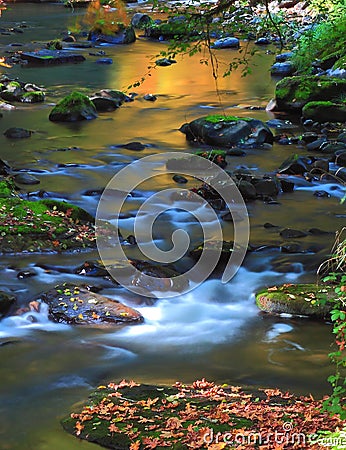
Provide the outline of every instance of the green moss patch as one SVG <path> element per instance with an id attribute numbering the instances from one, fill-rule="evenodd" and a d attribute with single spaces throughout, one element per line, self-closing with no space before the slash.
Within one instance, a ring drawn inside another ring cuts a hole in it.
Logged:
<path id="1" fill-rule="evenodd" d="M 311 101 L 328 101 L 338 96 L 338 95 L 346 93 L 346 80 L 337 78 L 309 76 L 296 76 L 292 77 L 287 77 L 278 82 L 276 86 L 275 96 L 279 109 L 300 109 L 307 103 Z"/>
<path id="2" fill-rule="evenodd" d="M 92 216 L 80 208 L 66 202 L 51 200 L 30 201 L 21 199 L 13 188 L 13 183 L 3 179 L 0 183 L 0 253 L 9 253 L 45 251 L 51 250 L 60 251 L 94 246 L 95 237 Z"/>
<path id="3" fill-rule="evenodd" d="M 304 118 L 311 119 L 315 121 L 322 122 L 332 121 L 337 122 L 346 122 L 346 103 L 336 103 L 329 101 L 312 101 L 314 102 L 309 102 L 303 107 L 302 112 Z"/>
<path id="4" fill-rule="evenodd" d="M 206 121 L 211 123 L 228 122 L 236 122 L 241 120 L 246 121 L 250 121 L 254 119 L 250 118 L 233 116 L 229 116 L 218 114 L 215 115 L 210 115 L 206 117 L 205 118 Z"/>
<path id="5" fill-rule="evenodd" d="M 106 386 L 99 386 L 91 395 L 87 404 L 80 406 L 66 418 L 61 421 L 64 429 L 75 436 L 111 449 L 131 450 L 158 449 L 170 448 L 174 450 L 240 448 L 240 444 L 248 442 L 252 445 L 241 448 L 261 448 L 261 439 L 272 436 L 275 445 L 274 435 L 287 429 L 289 423 L 294 430 L 304 430 L 305 436 L 315 433 L 319 430 L 333 430 L 343 422 L 335 416 L 330 417 L 325 413 L 320 413 L 321 402 L 315 401 L 310 397 L 295 397 L 288 392 L 284 393 L 277 389 L 266 389 L 253 392 L 246 391 L 237 386 L 224 385 L 220 386 L 202 379 L 188 386 L 178 382 L 172 386 L 159 386 L 140 384 L 123 380 L 119 383 L 110 383 Z"/>
<path id="6" fill-rule="evenodd" d="M 256 304 L 263 311 L 274 314 L 289 314 L 303 316 L 309 316 L 319 318 L 328 318 L 332 305 L 329 300 L 335 296 L 334 289 L 328 285 L 306 284 L 285 284 L 280 286 L 275 286 L 262 290 L 256 294 Z"/>

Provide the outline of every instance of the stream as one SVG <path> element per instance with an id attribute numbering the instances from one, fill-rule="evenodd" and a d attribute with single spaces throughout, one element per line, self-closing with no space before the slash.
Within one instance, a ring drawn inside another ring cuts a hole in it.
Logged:
<path id="1" fill-rule="evenodd" d="M 20 305 L 27 304 L 35 295 L 63 282 L 105 285 L 102 294 L 118 299 L 140 311 L 144 317 L 144 324 L 101 328 L 67 326 L 49 321 L 45 310 L 5 318 L 0 323 L 0 449 L 59 450 L 93 449 L 95 445 L 79 441 L 62 430 L 59 420 L 67 414 L 74 403 L 84 400 L 93 387 L 124 378 L 147 383 L 173 383 L 179 380 L 187 383 L 204 377 L 211 381 L 260 387 L 269 386 L 320 397 L 331 392 L 326 379 L 332 370 L 328 357 L 333 339 L 330 324 L 297 318 L 267 316 L 260 313 L 254 302 L 254 294 L 259 288 L 275 284 L 316 281 L 316 268 L 330 252 L 334 239 L 334 233 L 344 225 L 345 209 L 340 203 L 343 193 L 341 186 L 334 183 L 319 184 L 300 181 L 293 192 L 278 195 L 278 203 L 270 204 L 257 200 L 247 204 L 251 228 L 250 244 L 279 246 L 282 241 L 278 233 L 262 226 L 267 222 L 280 226 L 306 230 L 317 228 L 331 232 L 325 235 L 312 234 L 299 241 L 304 253 L 285 254 L 273 247 L 248 254 L 236 276 L 228 284 L 221 284 L 217 277 L 211 278 L 194 290 L 178 297 L 153 301 L 105 283 L 103 279 L 45 270 L 46 265 L 73 269 L 87 260 L 99 259 L 96 250 L 70 254 L 54 254 L 0 255 L 0 287 L 14 292 Z M 269 69 L 275 57 L 264 48 L 259 49 L 252 62 L 252 74 L 244 78 L 236 71 L 229 78 L 218 78 L 218 93 L 209 67 L 200 64 L 200 56 L 188 57 L 169 67 L 157 67 L 140 87 L 132 88 L 138 95 L 132 103 L 126 103 L 114 112 L 100 113 L 96 120 L 69 124 L 49 122 L 48 116 L 54 104 L 74 89 L 87 94 L 106 88 L 124 90 L 144 75 L 151 60 L 166 47 L 165 43 L 149 41 L 141 37 L 129 46 L 99 46 L 114 63 L 110 65 L 98 65 L 88 49 L 77 49 L 87 58 L 83 63 L 42 67 L 28 67 L 17 65 L 10 69 L 0 66 L 0 72 L 46 88 L 46 101 L 42 104 L 18 104 L 15 111 L 4 111 L 0 123 L 0 157 L 14 167 L 28 172 L 41 180 L 38 186 L 22 186 L 24 193 L 40 189 L 48 192 L 52 198 L 68 200 L 94 214 L 100 197 L 86 192 L 101 190 L 121 168 L 141 157 L 162 152 L 192 152 L 198 148 L 190 146 L 179 129 L 182 124 L 204 115 L 222 113 L 266 120 L 271 119 L 263 109 L 273 96 L 276 80 L 270 77 Z M 26 22 L 23 33 L 0 34 L 1 51 L 14 50 L 12 44 L 56 39 L 83 14 L 82 10 L 72 11 L 60 4 L 20 4 L 10 4 L 0 19 L 0 27 L 7 28 Z M 307 154 L 304 148 L 274 144 L 271 149 L 247 150 L 245 157 L 227 157 L 228 170 L 246 167 L 261 175 L 275 171 L 291 153 Z M 8 140 L 2 132 L 13 126 L 36 130 L 30 139 Z M 176 185 L 168 175 L 147 182 L 145 194 Z M 136 152 L 116 146 L 138 140 L 147 146 L 142 152 Z M 237 55 L 231 50 L 219 50 L 220 62 Z M 131 221 L 125 219 L 119 226 L 124 235 L 131 233 Z M 294 121 L 296 128 L 287 132 L 302 133 L 298 118 L 283 117 Z M 16 276 L 23 270 L 33 271 L 35 276 L 21 279 Z M 232 235 L 231 224 L 223 222 L 225 239 Z M 312 194 L 321 189 L 329 192 L 330 198 L 320 198 Z M 149 93 L 157 95 L 156 102 L 144 101 L 143 96 Z M 138 205 L 135 200 L 126 208 L 134 213 Z M 164 239 L 168 238 L 168 228 L 161 233 Z M 190 179 L 187 187 L 194 187 Z"/>

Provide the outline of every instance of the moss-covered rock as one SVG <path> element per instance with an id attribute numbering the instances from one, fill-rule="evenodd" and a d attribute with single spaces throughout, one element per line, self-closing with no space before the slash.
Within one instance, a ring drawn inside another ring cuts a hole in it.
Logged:
<path id="1" fill-rule="evenodd" d="M 215 115 L 211 115 L 196 119 L 189 123 L 183 125 L 180 129 L 186 136 L 189 141 L 195 141 L 219 147 L 231 147 L 235 145 L 241 145 L 248 147 L 260 146 L 264 143 L 273 143 L 273 135 L 269 128 L 266 124 L 259 120 L 251 118 L 245 118 L 233 116 Z"/>
<path id="2" fill-rule="evenodd" d="M 324 437 L 323 430 L 332 430 L 344 424 L 337 413 L 332 416 L 325 412 L 321 412 L 322 402 L 309 397 L 298 397 L 288 392 L 283 393 L 278 389 L 248 389 L 226 384 L 220 385 L 201 379 L 189 385 L 178 382 L 171 386 L 140 385 L 132 381 L 111 382 L 106 386 L 100 386 L 91 394 L 87 403 L 76 405 L 73 412 L 61 422 L 65 430 L 81 439 L 96 443 L 107 448 L 119 450 L 137 449 L 142 450 L 153 448 L 158 450 L 169 449 L 179 450 L 200 449 L 226 449 L 263 447 L 262 437 L 281 433 L 288 423 L 293 423 L 298 430 L 303 429 L 315 436 L 318 430 Z M 251 444 L 243 446 L 242 442 Z"/>
<path id="3" fill-rule="evenodd" d="M 327 301 L 334 297 L 335 293 L 333 288 L 327 285 L 307 284 L 286 284 L 264 289 L 256 294 L 256 305 L 263 311 L 273 314 L 289 314 L 297 316 L 306 316 L 316 318 L 327 318 L 332 308 L 332 303 Z"/>
<path id="4" fill-rule="evenodd" d="M 13 253 L 47 251 L 59 251 L 95 247 L 95 236 L 92 216 L 82 209 L 69 203 L 47 199 L 36 201 L 23 200 L 14 189 L 13 182 L 2 179 L 0 183 L 0 253 Z"/>
<path id="5" fill-rule="evenodd" d="M 296 76 L 284 78 L 276 84 L 275 96 L 278 110 L 287 110 L 300 111 L 308 102 L 315 101 L 329 101 L 346 93 L 346 79 L 342 79 L 323 76 L 319 77 L 313 76 Z"/>
<path id="6" fill-rule="evenodd" d="M 54 107 L 49 116 L 49 120 L 59 122 L 72 122 L 84 120 L 88 120 L 97 118 L 97 112 L 95 106 L 88 96 L 85 95 L 78 92 L 73 92 L 64 98 Z"/>
<path id="7" fill-rule="evenodd" d="M 329 101 L 315 101 L 307 103 L 303 108 L 302 112 L 304 119 L 311 119 L 318 122 L 325 122 L 329 121 L 336 122 L 346 122 L 346 103 L 340 104 Z"/>
<path id="8" fill-rule="evenodd" d="M 165 22 L 148 24 L 150 25 L 145 27 L 145 36 L 154 39 L 159 39 L 170 40 L 176 38 L 182 38 L 198 36 L 199 33 L 195 23 L 190 20 L 184 20 L 183 16 L 175 20 L 171 19 Z"/>
<path id="9" fill-rule="evenodd" d="M 26 92 L 21 96 L 20 101 L 24 103 L 39 103 L 44 101 L 45 97 L 45 96 L 44 92 L 40 91 L 34 91 L 32 92 Z"/>

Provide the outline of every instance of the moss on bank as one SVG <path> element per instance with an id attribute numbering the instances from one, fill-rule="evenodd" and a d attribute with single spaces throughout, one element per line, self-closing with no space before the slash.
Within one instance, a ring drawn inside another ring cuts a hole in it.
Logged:
<path id="1" fill-rule="evenodd" d="M 13 182 L 3 179 L 0 183 L 0 253 L 36 252 L 52 250 L 56 251 L 77 249 L 87 247 L 93 247 L 95 242 L 93 219 L 85 210 L 66 202 L 47 200 L 31 201 L 20 198 L 14 189 Z"/>

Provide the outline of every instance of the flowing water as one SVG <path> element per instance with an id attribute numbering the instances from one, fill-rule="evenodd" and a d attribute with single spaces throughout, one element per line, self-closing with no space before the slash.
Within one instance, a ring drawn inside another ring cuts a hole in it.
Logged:
<path id="1" fill-rule="evenodd" d="M 178 380 L 189 382 L 202 377 L 215 381 L 256 386 L 274 386 L 320 397 L 330 391 L 326 379 L 332 370 L 327 357 L 332 339 L 330 325 L 301 319 L 265 316 L 258 311 L 254 303 L 254 292 L 261 287 L 281 283 L 315 281 L 315 270 L 331 248 L 335 231 L 344 225 L 344 209 L 339 202 L 343 190 L 333 183 L 322 185 L 301 182 L 294 192 L 280 195 L 277 204 L 266 204 L 258 200 L 248 205 L 251 227 L 250 243 L 278 245 L 281 241 L 277 233 L 263 227 L 264 222 L 305 230 L 315 228 L 331 231 L 331 235 L 310 235 L 301 242 L 307 252 L 298 254 L 284 254 L 273 248 L 250 254 L 234 279 L 224 285 L 217 279 L 210 279 L 195 290 L 176 298 L 150 302 L 109 284 L 101 293 L 118 298 L 141 311 L 145 319 L 142 325 L 102 329 L 75 327 L 51 323 L 46 311 L 5 318 L 0 324 L 0 449 L 51 450 L 95 448 L 64 433 L 58 421 L 69 412 L 71 405 L 86 398 L 91 388 L 109 381 L 125 378 L 141 382 L 172 383 Z M 95 214 L 99 197 L 86 195 L 86 191 L 102 189 L 118 170 L 142 156 L 169 151 L 193 151 L 179 130 L 182 123 L 207 114 L 223 112 L 265 120 L 269 118 L 263 109 L 247 109 L 248 106 L 264 106 L 273 95 L 275 83 L 268 71 L 274 57 L 261 48 L 253 60 L 253 74 L 243 79 L 238 73 L 218 81 L 219 97 L 209 68 L 200 64 L 200 57 L 186 58 L 172 66 L 157 68 L 136 91 L 138 95 L 134 102 L 125 104 L 114 112 L 100 114 L 96 121 L 74 124 L 50 123 L 48 116 L 53 104 L 75 88 L 88 94 L 103 88 L 124 89 L 145 74 L 151 57 L 164 49 L 166 44 L 139 39 L 129 46 L 101 47 L 113 61 L 113 65 L 98 65 L 87 49 L 81 50 L 88 60 L 80 64 L 35 68 L 15 66 L 11 69 L 0 68 L 0 72 L 46 87 L 46 102 L 41 105 L 19 105 L 15 111 L 6 112 L 0 122 L 0 157 L 16 168 L 26 170 L 40 179 L 39 187 L 55 198 L 68 200 Z M 42 268 L 46 264 L 73 269 L 86 260 L 99 258 L 96 251 L 73 254 L 49 254 L 0 257 L 0 286 L 15 293 L 20 304 L 26 304 L 34 295 L 62 282 L 85 282 L 85 277 L 54 271 L 48 272 Z M 1 46 L 6 50 L 14 50 L 9 44 L 49 40 L 57 37 L 84 12 L 73 12 L 57 4 L 11 4 L 0 20 L 2 28 L 26 21 L 23 34 L 1 35 Z M 304 151 L 293 146 L 275 146 L 269 150 L 249 150 L 246 157 L 228 157 L 228 169 L 247 166 L 260 174 L 274 171 L 291 153 Z M 2 134 L 10 125 L 36 130 L 30 139 L 9 141 Z M 163 175 L 148 183 L 143 194 L 174 185 L 170 177 Z M 140 153 L 115 147 L 131 141 L 140 141 L 148 146 Z M 16 274 L 26 268 L 37 273 L 34 277 L 18 279 Z M 312 192 L 321 189 L 329 191 L 331 198 L 317 198 Z M 131 231 L 131 219 L 119 224 L 123 232 Z M 155 103 L 142 100 L 147 92 L 158 96 Z M 234 53 L 223 50 L 217 54 L 226 62 Z M 135 212 L 138 202 L 136 198 L 127 208 L 129 213 Z M 226 239 L 231 234 L 231 227 L 225 222 L 223 226 Z M 96 278 L 87 282 L 104 285 L 104 280 Z M 172 224 L 183 220 L 172 214 Z M 162 236 L 167 237 L 167 230 L 162 230 Z"/>

